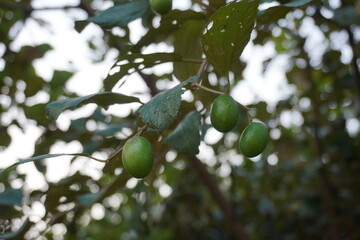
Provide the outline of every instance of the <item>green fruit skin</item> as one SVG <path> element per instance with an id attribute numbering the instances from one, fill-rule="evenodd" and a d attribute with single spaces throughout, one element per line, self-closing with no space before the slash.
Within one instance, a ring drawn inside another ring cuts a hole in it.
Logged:
<path id="1" fill-rule="evenodd" d="M 269 138 L 268 129 L 265 124 L 264 124 L 260 122 L 252 122 L 246 127 L 241 136 L 239 146 L 241 151 L 245 156 L 250 157 L 254 157 L 262 153 L 264 150 L 268 142 Z"/>
<path id="2" fill-rule="evenodd" d="M 217 97 L 214 101 L 212 105 L 210 116 L 211 122 L 214 128 L 219 131 L 222 132 L 227 132 L 233 129 L 235 126 L 238 120 L 239 111 L 239 107 L 237 103 L 231 96 L 227 95 L 222 95 Z"/>
<path id="3" fill-rule="evenodd" d="M 135 137 L 128 140 L 125 144 L 122 151 L 122 159 L 124 167 L 128 173 L 132 176 L 136 178 L 142 178 L 148 175 L 152 168 L 153 164 L 153 154 L 151 145 L 147 139 L 143 137 L 139 136 L 140 137 Z"/>
<path id="4" fill-rule="evenodd" d="M 168 13 L 172 8 L 172 0 L 150 0 L 150 5 L 153 10 L 154 11 L 162 15 Z"/>

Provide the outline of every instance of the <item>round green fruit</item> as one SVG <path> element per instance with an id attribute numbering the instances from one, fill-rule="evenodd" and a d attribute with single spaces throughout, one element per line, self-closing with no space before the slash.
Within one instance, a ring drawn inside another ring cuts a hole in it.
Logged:
<path id="1" fill-rule="evenodd" d="M 245 129 L 242 134 L 240 138 L 240 144 L 239 142 L 240 149 L 243 154 L 248 157 L 254 157 L 262 153 L 264 150 L 269 140 L 268 129 L 265 124 L 264 124 L 260 122 L 251 122 Z"/>
<path id="2" fill-rule="evenodd" d="M 130 138 L 125 144 L 122 151 L 122 159 L 124 167 L 128 173 L 132 176 L 136 178 L 142 178 L 148 175 L 152 168 L 153 164 L 153 154 L 151 146 L 149 142 L 146 138 L 140 136 L 138 137 Z"/>
<path id="3" fill-rule="evenodd" d="M 153 11 L 157 13 L 162 15 L 168 13 L 172 8 L 172 0 L 150 0 L 150 5 Z"/>
<path id="4" fill-rule="evenodd" d="M 239 107 L 236 101 L 229 95 L 221 95 L 216 98 L 213 103 L 211 109 L 210 117 L 211 121 L 212 124 L 215 129 L 221 132 L 227 132 L 233 129 L 235 126 L 238 120 L 239 111 Z"/>

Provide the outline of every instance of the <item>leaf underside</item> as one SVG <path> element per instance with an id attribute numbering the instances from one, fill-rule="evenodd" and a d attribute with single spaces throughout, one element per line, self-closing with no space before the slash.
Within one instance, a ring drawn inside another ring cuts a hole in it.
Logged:
<path id="1" fill-rule="evenodd" d="M 135 102 L 141 102 L 137 97 L 128 96 L 123 94 L 112 92 L 103 92 L 75 98 L 69 98 L 60 100 L 47 104 L 45 110 L 47 115 L 50 120 L 55 121 L 61 113 L 65 110 L 69 109 L 73 109 L 85 104 L 94 103 L 100 106 L 105 108 L 111 105 L 116 104 L 123 104 Z"/>

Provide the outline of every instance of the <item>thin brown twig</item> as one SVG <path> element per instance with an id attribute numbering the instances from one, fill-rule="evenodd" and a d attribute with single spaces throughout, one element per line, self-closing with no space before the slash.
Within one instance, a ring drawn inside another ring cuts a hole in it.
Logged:
<path id="1" fill-rule="evenodd" d="M 212 175 L 208 171 L 203 163 L 195 156 L 190 156 L 189 159 L 198 173 L 201 179 L 210 192 L 213 198 L 223 213 L 225 219 L 229 227 L 230 232 L 234 239 L 243 240 L 249 240 L 249 237 L 245 231 L 242 223 L 237 219 L 234 208 L 230 201 L 226 199 L 216 183 L 216 181 Z"/>
<path id="2" fill-rule="evenodd" d="M 195 63 L 202 63 L 205 61 L 202 59 L 193 59 L 187 58 L 183 58 L 180 60 L 184 62 Z"/>

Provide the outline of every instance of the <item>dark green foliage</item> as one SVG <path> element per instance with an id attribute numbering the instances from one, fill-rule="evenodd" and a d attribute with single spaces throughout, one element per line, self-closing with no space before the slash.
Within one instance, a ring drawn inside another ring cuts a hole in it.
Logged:
<path id="1" fill-rule="evenodd" d="M 243 50 L 250 39 L 251 31 L 254 27 L 259 1 L 257 0 L 250 1 L 246 0 L 247 1 L 236 2 L 232 2 L 218 10 L 209 20 L 204 34 L 202 38 L 202 45 L 204 53 L 209 61 L 217 71 L 226 76 L 228 72 L 231 68 L 234 61 L 239 58 Z"/>
<path id="2" fill-rule="evenodd" d="M 175 129 L 165 140 L 165 142 L 175 149 L 180 153 L 192 155 L 199 154 L 200 136 L 201 121 L 201 117 L 200 112 L 194 111 L 189 113 L 188 113 L 178 126 Z"/>

